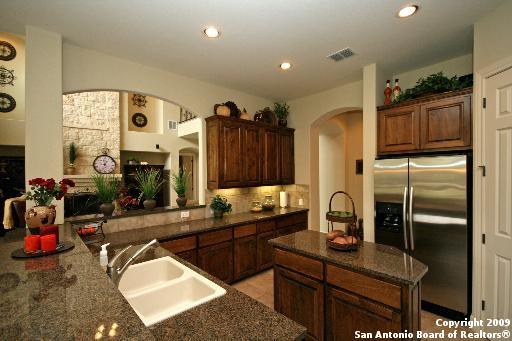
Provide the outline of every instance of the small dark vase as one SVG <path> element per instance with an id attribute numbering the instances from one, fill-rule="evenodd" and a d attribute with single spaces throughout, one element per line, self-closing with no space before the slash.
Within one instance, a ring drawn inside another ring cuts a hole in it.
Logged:
<path id="1" fill-rule="evenodd" d="M 112 216 L 112 214 L 115 208 L 115 205 L 112 203 L 103 203 L 100 205 L 100 209 L 104 216 Z"/>
<path id="2" fill-rule="evenodd" d="M 146 210 L 151 210 L 155 208 L 156 206 L 156 200 L 152 199 L 147 199 L 143 201 L 143 205 Z"/>
<path id="3" fill-rule="evenodd" d="M 282 127 L 286 127 L 287 125 L 287 119 L 285 118 L 279 118 L 278 123 L 278 125 Z"/>
<path id="4" fill-rule="evenodd" d="M 222 218 L 224 213 L 224 211 L 220 210 L 213 210 L 214 216 L 216 218 Z"/>
<path id="5" fill-rule="evenodd" d="M 186 207 L 187 199 L 186 197 L 182 196 L 178 196 L 176 199 L 177 204 L 179 208 L 183 208 Z"/>

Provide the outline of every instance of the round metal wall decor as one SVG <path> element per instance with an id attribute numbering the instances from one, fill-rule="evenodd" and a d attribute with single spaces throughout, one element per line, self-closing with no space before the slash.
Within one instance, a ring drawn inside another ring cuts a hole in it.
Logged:
<path id="1" fill-rule="evenodd" d="M 8 42 L 6 41 L 0 41 L 0 60 L 4 61 L 8 61 L 13 60 L 16 56 L 16 50 L 14 46 Z"/>
<path id="2" fill-rule="evenodd" d="M 14 98 L 8 94 L 4 93 L 0 93 L 0 112 L 10 112 L 14 110 L 16 106 L 16 102 Z"/>
<path id="3" fill-rule="evenodd" d="M 142 128 L 146 126 L 148 122 L 148 120 L 146 116 L 142 113 L 134 113 L 132 117 L 132 123 L 136 126 L 140 128 Z"/>
<path id="4" fill-rule="evenodd" d="M 147 103 L 146 96 L 138 94 L 134 94 L 132 98 L 133 104 L 139 107 L 145 107 L 146 103 Z"/>
<path id="5" fill-rule="evenodd" d="M 14 86 L 14 81 L 16 78 L 14 75 L 14 70 L 9 70 L 4 67 L 5 66 L 0 66 L 0 86 L 10 85 Z"/>

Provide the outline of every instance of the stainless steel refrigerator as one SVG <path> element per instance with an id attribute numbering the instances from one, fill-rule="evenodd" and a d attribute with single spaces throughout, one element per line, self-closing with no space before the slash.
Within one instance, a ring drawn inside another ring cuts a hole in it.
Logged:
<path id="1" fill-rule="evenodd" d="M 468 188 L 471 179 L 470 166 L 471 160 L 469 155 L 422 156 L 375 160 L 374 168 L 375 204 L 375 230 L 376 242 L 397 247 L 427 265 L 429 269 L 422 282 L 422 308 L 452 318 L 461 318 L 469 315 L 471 307 L 469 298 L 471 286 L 470 273 L 471 269 L 470 262 L 471 257 L 468 247 L 470 240 L 470 192 Z"/>

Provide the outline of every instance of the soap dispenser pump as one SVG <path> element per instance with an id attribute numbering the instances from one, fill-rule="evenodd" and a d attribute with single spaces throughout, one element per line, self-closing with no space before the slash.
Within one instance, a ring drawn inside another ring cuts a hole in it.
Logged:
<path id="1" fill-rule="evenodd" d="M 107 266 L 108 262 L 107 246 L 111 245 L 108 243 L 106 244 L 101 245 L 100 258 L 100 265 L 103 266 Z"/>

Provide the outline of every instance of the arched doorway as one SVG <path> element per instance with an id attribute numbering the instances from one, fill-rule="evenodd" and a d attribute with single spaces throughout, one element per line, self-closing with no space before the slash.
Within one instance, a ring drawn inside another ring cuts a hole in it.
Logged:
<path id="1" fill-rule="evenodd" d="M 344 190 L 351 194 L 356 205 L 356 212 L 361 218 L 362 214 L 362 174 L 356 174 L 356 160 L 362 159 L 363 148 L 362 115 L 362 108 L 339 108 L 323 115 L 312 123 L 310 129 L 310 224 L 312 229 L 323 231 L 327 231 L 327 224 L 325 220 L 325 214 L 328 209 L 330 196 L 337 190 Z M 347 202 L 340 196 L 336 198 L 333 204 L 333 209 L 345 210 Z"/>

